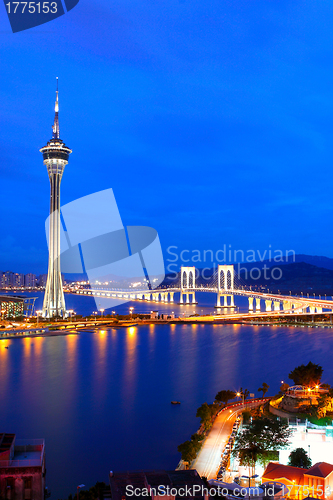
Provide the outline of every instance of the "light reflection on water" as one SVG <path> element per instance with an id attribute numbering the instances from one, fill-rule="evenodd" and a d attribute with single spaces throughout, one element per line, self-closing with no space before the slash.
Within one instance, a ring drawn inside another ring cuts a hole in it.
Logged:
<path id="1" fill-rule="evenodd" d="M 189 437 L 197 428 L 196 409 L 203 401 L 211 402 L 220 389 L 238 390 L 241 385 L 255 394 L 264 381 L 271 386 L 271 393 L 277 392 L 280 380 L 287 380 L 288 374 L 297 364 L 313 361 L 324 366 L 324 382 L 333 383 L 333 367 L 330 360 L 330 351 L 333 347 L 333 329 L 321 329 L 251 326 L 245 325 L 151 325 L 121 329 L 112 329 L 55 337 L 0 340 L 0 371 L 1 431 L 16 433 L 19 438 L 46 437 L 47 483 L 55 498 L 67 496 L 79 483 L 92 484 L 98 480 L 106 480 L 109 470 L 153 468 L 174 468 L 178 462 L 177 445 Z M 179 400 L 182 404 L 176 407 L 170 404 L 171 400 Z"/>

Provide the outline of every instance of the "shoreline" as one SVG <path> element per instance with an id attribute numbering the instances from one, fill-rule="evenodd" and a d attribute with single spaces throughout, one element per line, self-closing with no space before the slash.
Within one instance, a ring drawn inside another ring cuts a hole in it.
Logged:
<path id="1" fill-rule="evenodd" d="M 22 330 L 15 333 L 15 330 L 4 331 L 0 333 L 0 340 L 24 338 L 48 337 L 57 336 L 63 336 L 83 333 L 84 332 L 95 332 L 104 329 L 113 329 L 118 330 L 133 327 L 138 327 L 146 325 L 160 325 L 191 324 L 203 324 L 228 325 L 232 324 L 236 325 L 259 326 L 263 326 L 311 328 L 333 328 L 333 324 L 304 323 L 296 322 L 279 323 L 270 321 L 255 321 L 237 320 L 217 318 L 202 318 L 198 317 L 195 319 L 184 319 L 180 318 L 167 321 L 163 320 L 147 320 L 118 323 L 111 322 L 104 324 L 97 324 L 80 326 L 66 327 L 55 329 L 49 329 L 49 327 L 39 328 L 45 331 L 35 331 L 35 330 L 23 332 Z"/>

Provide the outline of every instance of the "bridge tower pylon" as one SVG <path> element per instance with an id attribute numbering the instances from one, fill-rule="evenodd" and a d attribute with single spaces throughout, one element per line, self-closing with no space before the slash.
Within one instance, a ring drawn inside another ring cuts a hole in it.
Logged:
<path id="1" fill-rule="evenodd" d="M 182 266 L 181 269 L 180 292 L 180 304 L 196 304 L 195 295 L 195 290 L 196 270 L 194 266 L 190 266 L 188 267 Z M 192 298 L 192 302 L 190 302 L 190 297 Z M 185 296 L 185 303 L 184 300 L 184 294 Z"/>
<path id="2" fill-rule="evenodd" d="M 235 307 L 234 300 L 234 295 L 229 292 L 233 292 L 234 288 L 235 278 L 234 265 L 218 265 L 218 282 L 217 301 L 216 306 L 217 308 L 226 307 L 233 308 Z M 221 305 L 221 296 L 224 300 L 223 305 Z M 228 297 L 230 297 L 230 304 L 228 304 Z"/>

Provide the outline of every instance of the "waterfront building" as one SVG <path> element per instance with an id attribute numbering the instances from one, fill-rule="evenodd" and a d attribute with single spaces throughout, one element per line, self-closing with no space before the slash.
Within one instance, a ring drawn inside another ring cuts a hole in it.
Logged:
<path id="1" fill-rule="evenodd" d="M 47 168 L 51 187 L 50 196 L 49 240 L 48 238 L 49 252 L 48 274 L 43 305 L 43 316 L 47 318 L 58 316 L 66 317 L 66 309 L 62 282 L 60 264 L 60 186 L 65 166 L 68 164 L 69 155 L 73 152 L 64 143 L 60 138 L 59 121 L 59 94 L 57 85 L 55 109 L 55 114 L 52 139 L 40 151 L 43 155 L 43 161 Z"/>
<path id="2" fill-rule="evenodd" d="M 44 500 L 45 496 L 45 443 L 43 439 L 23 440 L 17 440 L 15 434 L 8 434 L 2 433 L 0 436 L 0 498 L 8 500 Z"/>
<path id="3" fill-rule="evenodd" d="M 37 279 L 36 275 L 32 273 L 29 273 L 25 275 L 25 287 L 28 288 L 35 288 L 37 283 Z"/>
<path id="4" fill-rule="evenodd" d="M 6 295 L 4 296 L 0 296 L 0 307 L 1 319 L 13 318 L 23 316 L 24 312 L 24 303 L 25 299 L 22 297 L 13 297 Z"/>
<path id="5" fill-rule="evenodd" d="M 190 470 L 185 470 L 167 471 L 163 470 L 151 471 L 123 472 L 110 472 L 109 476 L 111 493 L 112 500 L 123 500 L 130 497 L 130 490 L 136 489 L 136 493 L 133 498 L 144 497 L 153 499 L 175 500 L 181 498 L 201 500 L 208 500 L 207 485 L 199 475 L 195 469 Z M 164 495 L 163 490 L 159 490 L 159 487 L 164 488 Z M 147 496 L 146 492 L 149 492 Z"/>

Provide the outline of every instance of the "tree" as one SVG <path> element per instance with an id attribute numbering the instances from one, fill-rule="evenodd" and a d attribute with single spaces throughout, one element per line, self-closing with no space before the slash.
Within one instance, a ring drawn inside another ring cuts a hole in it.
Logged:
<path id="1" fill-rule="evenodd" d="M 258 392 L 262 392 L 263 394 L 263 399 L 266 393 L 267 393 L 270 386 L 266 383 L 264 382 L 260 388 L 259 387 Z"/>
<path id="2" fill-rule="evenodd" d="M 297 367 L 289 373 L 289 378 L 295 382 L 293 383 L 297 385 L 308 386 L 312 386 L 319 385 L 323 373 L 323 369 L 320 365 L 310 362 L 306 365 L 303 364 Z"/>
<path id="3" fill-rule="evenodd" d="M 196 417 L 200 418 L 202 426 L 203 424 L 205 428 L 205 430 L 207 430 L 211 427 L 212 423 L 212 418 L 216 412 L 218 408 L 218 405 L 214 404 L 212 404 L 208 405 L 207 403 L 203 403 L 198 409 L 196 415 Z"/>
<path id="4" fill-rule="evenodd" d="M 241 465 L 251 466 L 254 472 L 256 462 L 259 461 L 264 465 L 275 456 L 277 451 L 288 446 L 289 442 L 289 438 L 292 432 L 287 423 L 281 420 L 265 417 L 252 419 L 252 423 L 237 436 L 232 454 L 239 456 Z"/>
<path id="5" fill-rule="evenodd" d="M 250 393 L 251 392 L 247 389 L 242 390 L 244 389 L 241 386 L 240 390 L 240 394 L 243 395 L 244 395 L 244 399 L 245 401 L 248 397 Z"/>
<path id="6" fill-rule="evenodd" d="M 229 400 L 231 400 L 235 398 L 236 396 L 235 392 L 234 392 L 230 390 L 222 390 L 218 392 L 215 397 L 215 400 L 219 402 L 224 402 L 222 403 L 227 404 Z"/>
<path id="7" fill-rule="evenodd" d="M 178 446 L 178 450 L 181 454 L 182 456 L 182 460 L 187 462 L 190 463 L 196 458 L 197 454 L 201 447 L 201 442 L 204 438 L 205 437 L 196 433 L 191 436 L 191 440 L 186 441 L 180 445 Z"/>
<path id="8" fill-rule="evenodd" d="M 311 467 L 312 463 L 312 462 L 306 451 L 302 448 L 296 448 L 296 449 L 292 451 L 289 455 L 289 460 L 288 465 L 290 465 L 296 467 L 304 468 L 306 469 Z"/>
<path id="9" fill-rule="evenodd" d="M 317 406 L 314 407 L 315 413 L 316 418 L 321 418 L 326 416 L 327 411 L 331 412 L 332 411 L 333 403 L 333 388 L 329 388 L 328 392 L 327 393 L 323 393 L 318 397 L 317 402 Z"/>
<path id="10" fill-rule="evenodd" d="M 80 490 L 79 493 L 79 499 L 82 500 L 99 500 L 99 499 L 104 497 L 104 493 L 107 488 L 106 484 L 103 482 L 97 482 L 95 486 L 93 486 L 88 490 Z M 70 494 L 68 497 L 68 500 L 72 500 L 77 498 L 77 493 L 73 494 L 75 495 Z"/>

